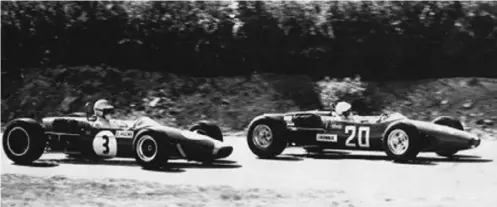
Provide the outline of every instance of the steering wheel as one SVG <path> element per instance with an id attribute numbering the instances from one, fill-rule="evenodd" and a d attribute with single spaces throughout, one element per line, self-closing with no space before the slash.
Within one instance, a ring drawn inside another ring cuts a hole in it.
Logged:
<path id="1" fill-rule="evenodd" d="M 386 113 L 382 113 L 379 117 L 377 122 L 379 122 L 377 123 L 384 121 L 387 117 L 388 119 L 388 114 Z"/>

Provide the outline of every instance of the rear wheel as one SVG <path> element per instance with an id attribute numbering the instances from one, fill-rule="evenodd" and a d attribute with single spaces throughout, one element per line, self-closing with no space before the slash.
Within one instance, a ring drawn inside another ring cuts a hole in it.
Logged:
<path id="1" fill-rule="evenodd" d="M 134 142 L 133 147 L 133 151 L 135 159 L 139 165 L 146 169 L 153 169 L 151 170 L 159 169 L 167 164 L 168 159 L 167 150 L 167 146 L 163 139 L 159 139 L 152 133 L 147 132 L 138 136 Z"/>
<path id="2" fill-rule="evenodd" d="M 279 124 L 275 121 L 265 119 L 254 122 L 249 129 L 247 136 L 248 145 L 251 151 L 256 155 L 261 158 L 272 158 L 282 153 L 288 144 L 288 140 L 285 136 L 285 128 L 283 124 Z"/>
<path id="3" fill-rule="evenodd" d="M 464 130 L 464 128 L 460 121 L 451 117 L 443 116 L 441 117 L 439 117 L 432 121 L 432 122 L 436 124 L 451 127 L 460 130 Z M 454 149 L 444 149 L 446 150 L 437 151 L 436 154 L 443 157 L 452 157 L 460 150 Z"/>
<path id="4" fill-rule="evenodd" d="M 383 146 L 385 151 L 387 155 L 395 160 L 409 160 L 414 159 L 421 150 L 421 143 L 419 139 L 419 134 L 416 129 L 412 126 L 404 124 L 400 124 L 390 128 L 387 132 L 383 140 Z"/>
<path id="5" fill-rule="evenodd" d="M 4 151 L 8 158 L 15 163 L 20 164 L 29 164 L 41 157 L 45 150 L 47 139 L 43 127 L 34 120 L 15 120 L 8 124 L 5 131 L 3 135 L 3 145 Z"/>

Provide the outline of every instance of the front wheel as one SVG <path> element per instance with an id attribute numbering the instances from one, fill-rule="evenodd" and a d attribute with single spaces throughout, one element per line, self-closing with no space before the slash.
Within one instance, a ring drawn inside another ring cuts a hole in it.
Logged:
<path id="1" fill-rule="evenodd" d="M 5 153 L 9 159 L 18 164 L 29 164 L 41 157 L 45 150 L 47 139 L 44 130 L 41 125 L 34 120 L 15 120 L 8 124 L 5 131 L 3 135 L 3 148 Z"/>
<path id="2" fill-rule="evenodd" d="M 414 159 L 421 150 L 421 143 L 419 138 L 419 134 L 414 126 L 407 125 L 403 124 L 399 124 L 399 125 L 391 127 L 386 133 L 383 142 L 383 146 L 385 151 L 387 155 L 395 160 L 407 160 Z"/>
<path id="3" fill-rule="evenodd" d="M 464 131 L 464 128 L 461 122 L 458 120 L 454 118 L 446 116 L 442 116 L 433 120 L 432 123 L 436 124 L 451 127 L 460 130 Z"/>
<path id="4" fill-rule="evenodd" d="M 286 147 L 288 142 L 285 136 L 285 126 L 275 121 L 265 119 L 254 122 L 249 129 L 247 136 L 247 140 L 249 148 L 254 154 L 261 158 L 272 158 L 282 153 Z"/>
<path id="5" fill-rule="evenodd" d="M 207 121 L 200 121 L 191 127 L 189 130 L 198 134 L 200 134 L 208 136 L 218 141 L 223 142 L 223 135 L 221 130 L 219 126 L 213 122 Z M 204 165 L 211 165 L 214 161 L 215 160 L 212 156 L 208 158 L 204 158 L 200 160 Z"/>
<path id="6" fill-rule="evenodd" d="M 446 126 L 463 131 L 464 131 L 464 128 L 461 122 L 458 120 L 454 118 L 446 116 L 442 116 L 435 119 L 432 122 L 439 125 Z M 445 150 L 437 151 L 436 154 L 443 157 L 447 157 L 449 158 L 454 156 L 458 151 L 457 149 L 443 149 Z"/>
<path id="7" fill-rule="evenodd" d="M 190 128 L 190 131 L 208 136 L 214 139 L 222 142 L 223 140 L 223 135 L 221 130 L 218 125 L 215 124 L 215 123 L 204 121 L 202 121 L 197 123 Z"/>
<path id="8" fill-rule="evenodd" d="M 152 133 L 147 132 L 138 136 L 135 140 L 133 145 L 133 149 L 134 157 L 138 164 L 145 169 L 151 169 L 153 170 L 158 169 L 166 165 L 168 160 L 167 150 L 167 146 L 163 139 L 160 139 Z"/>

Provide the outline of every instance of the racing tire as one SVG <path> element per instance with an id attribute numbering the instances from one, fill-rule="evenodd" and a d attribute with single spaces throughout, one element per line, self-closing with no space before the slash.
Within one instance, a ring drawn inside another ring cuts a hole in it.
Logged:
<path id="1" fill-rule="evenodd" d="M 44 131 L 43 127 L 38 123 L 35 120 L 29 119 L 25 120 L 15 120 L 9 123 L 6 127 L 6 129 L 3 134 L 3 148 L 6 155 L 12 161 L 17 164 L 30 164 L 34 161 L 40 158 L 44 152 L 47 144 L 47 138 Z"/>
<path id="2" fill-rule="evenodd" d="M 398 124 L 388 129 L 382 141 L 383 147 L 388 157 L 389 157 L 396 161 L 405 161 L 414 159 L 420 152 L 422 147 L 422 143 L 419 137 L 419 133 L 415 127 L 411 125 L 405 124 Z M 403 146 L 399 146 L 400 143 Z"/>
<path id="3" fill-rule="evenodd" d="M 286 147 L 288 143 L 288 139 L 286 137 L 286 129 L 284 125 L 279 123 L 279 122 L 267 119 L 263 119 L 255 122 L 251 125 L 248 131 L 247 135 L 247 139 L 248 145 L 251 151 L 260 158 L 273 158 L 282 153 Z"/>
<path id="4" fill-rule="evenodd" d="M 223 142 L 223 135 L 221 130 L 219 126 L 216 124 L 212 122 L 206 121 L 201 121 L 192 126 L 189 130 L 193 132 L 194 132 L 208 136 L 216 140 Z"/>
<path id="5" fill-rule="evenodd" d="M 168 151 L 167 143 L 164 139 L 160 139 L 153 133 L 149 132 L 145 132 L 137 136 L 133 142 L 133 151 L 134 157 L 137 163 L 143 168 L 149 170 L 155 170 L 159 169 L 163 167 L 167 164 L 169 158 L 167 153 Z"/>
<path id="6" fill-rule="evenodd" d="M 432 122 L 436 124 L 450 127 L 464 131 L 464 128 L 460 121 L 451 117 L 446 116 L 442 116 L 435 119 Z M 459 151 L 455 149 L 451 149 L 453 150 L 446 150 L 434 152 L 439 156 L 446 157 L 452 157 Z"/>

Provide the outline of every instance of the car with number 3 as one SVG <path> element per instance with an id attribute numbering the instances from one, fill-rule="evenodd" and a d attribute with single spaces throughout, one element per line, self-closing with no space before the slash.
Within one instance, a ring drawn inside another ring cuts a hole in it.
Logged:
<path id="1" fill-rule="evenodd" d="M 364 150 L 373 151 L 384 151 L 389 158 L 396 160 L 412 160 L 421 152 L 434 152 L 441 156 L 451 157 L 459 151 L 474 148 L 480 145 L 480 140 L 477 136 L 465 131 L 460 121 L 448 116 L 441 116 L 431 121 L 422 121 L 410 119 L 399 113 L 385 113 L 378 116 L 357 116 L 353 119 L 345 119 L 330 111 L 311 110 L 296 112 L 265 114 L 255 117 L 248 126 L 247 141 L 250 150 L 260 158 L 272 158 L 282 153 L 287 146 L 299 146 L 319 153 L 326 149 Z"/>
<path id="2" fill-rule="evenodd" d="M 182 159 L 199 161 L 209 163 L 216 159 L 228 157 L 233 152 L 233 147 L 223 143 L 223 135 L 220 129 L 215 123 L 208 121 L 199 121 L 188 130 L 184 130 L 162 125 L 148 117 L 144 117 L 133 120 L 113 120 L 114 127 L 94 125 L 96 119 L 92 114 L 91 103 L 87 103 L 86 112 L 76 112 L 65 116 L 51 117 L 46 117 L 39 121 L 29 118 L 18 118 L 7 123 L 3 136 L 3 149 L 9 159 L 18 164 L 29 164 L 40 158 L 44 152 L 61 152 L 67 154 L 69 157 L 94 160 L 118 157 L 119 158 L 134 158 L 141 167 L 148 169 L 157 169 L 166 165 L 170 159 Z"/>

